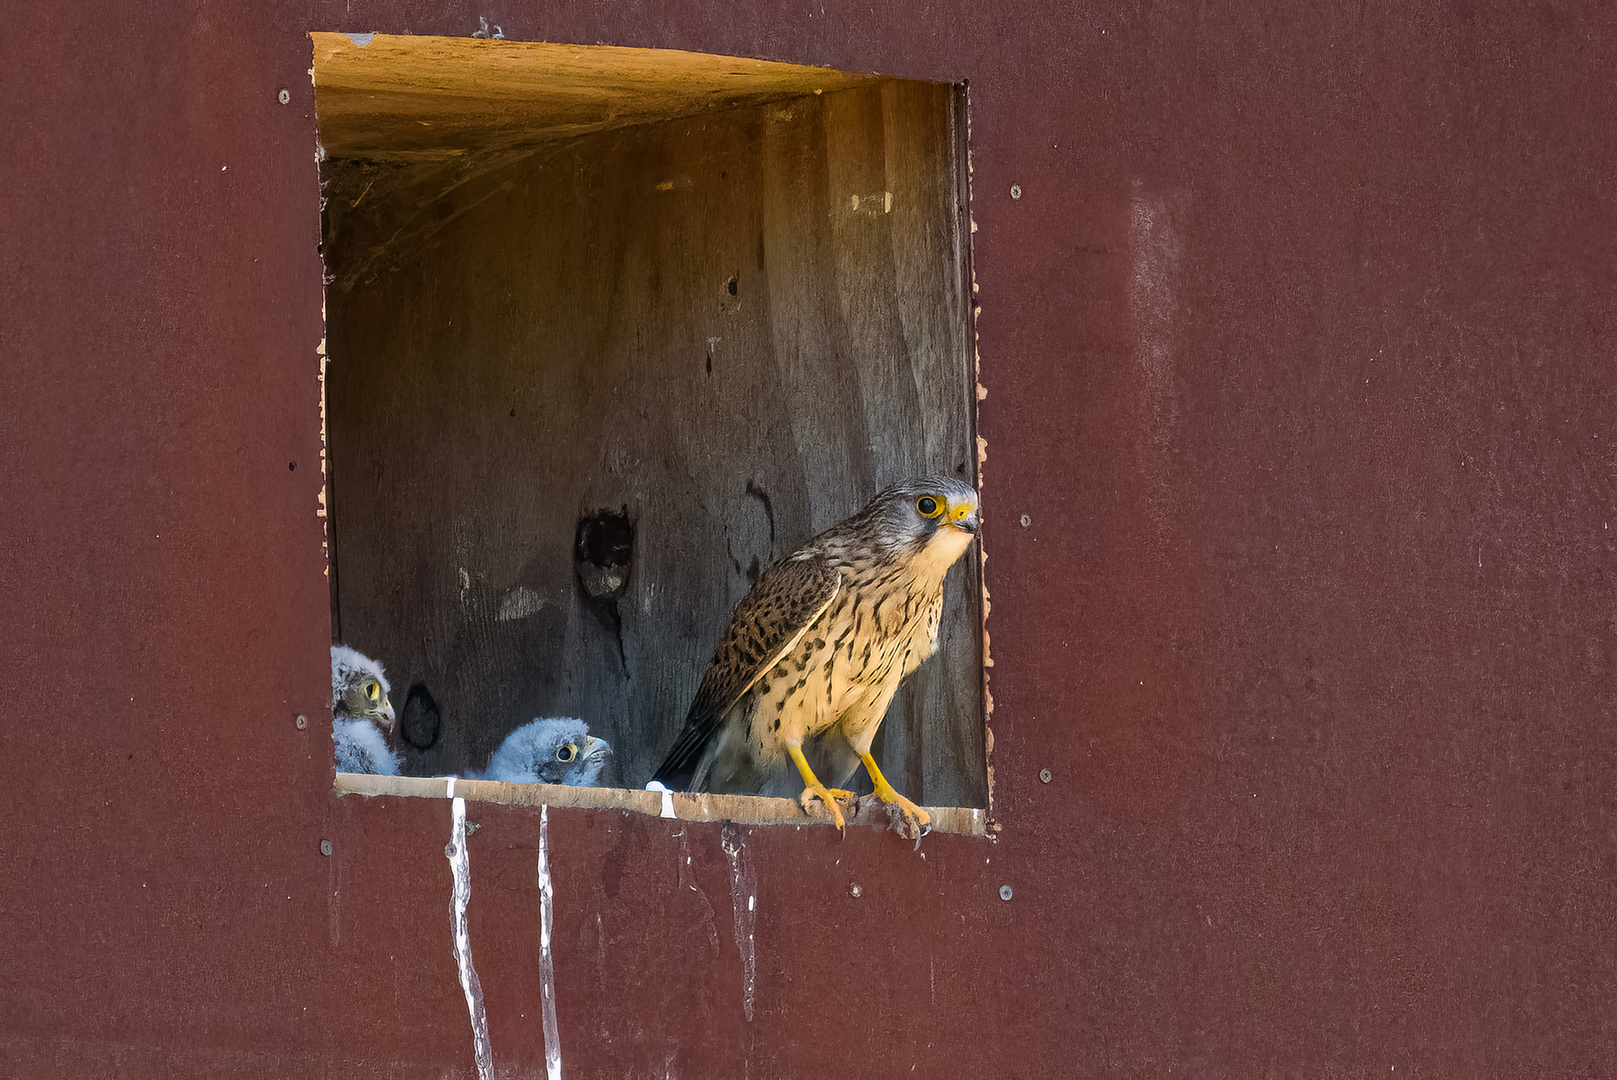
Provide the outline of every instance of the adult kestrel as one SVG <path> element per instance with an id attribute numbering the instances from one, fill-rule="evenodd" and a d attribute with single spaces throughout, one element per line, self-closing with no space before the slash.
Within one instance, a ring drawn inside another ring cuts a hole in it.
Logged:
<path id="1" fill-rule="evenodd" d="M 930 820 L 926 812 L 892 789 L 870 754 L 871 743 L 902 680 L 936 650 L 946 572 L 969 547 L 980 526 L 979 495 L 970 485 L 949 477 L 929 476 L 905 481 L 881 492 L 862 510 L 825 531 L 763 573 L 737 607 L 698 689 L 682 732 L 654 779 L 671 789 L 756 794 L 789 756 L 806 784 L 800 799 L 806 813 L 818 798 L 841 829 L 845 821 L 836 800 L 852 793 L 824 786 L 802 752 L 805 739 L 841 734 L 868 771 L 879 799 L 900 809 L 915 835 Z M 845 774 L 832 780 L 844 784 L 857 764 L 846 757 Z"/>

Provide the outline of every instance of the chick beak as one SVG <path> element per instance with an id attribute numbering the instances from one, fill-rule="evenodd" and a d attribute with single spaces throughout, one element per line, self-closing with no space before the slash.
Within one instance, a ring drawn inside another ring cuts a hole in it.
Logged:
<path id="1" fill-rule="evenodd" d="M 610 754 L 610 748 L 602 739 L 587 735 L 581 748 L 580 759 L 586 760 L 598 754 L 604 756 Z"/>
<path id="2" fill-rule="evenodd" d="M 384 705 L 381 716 L 385 717 L 386 722 L 383 728 L 385 734 L 391 735 L 397 726 L 396 721 L 396 717 L 392 704 L 389 702 Z"/>
<path id="3" fill-rule="evenodd" d="M 981 522 L 978 510 L 974 510 L 965 516 L 953 522 L 955 527 L 968 533 L 975 534 L 979 531 Z"/>

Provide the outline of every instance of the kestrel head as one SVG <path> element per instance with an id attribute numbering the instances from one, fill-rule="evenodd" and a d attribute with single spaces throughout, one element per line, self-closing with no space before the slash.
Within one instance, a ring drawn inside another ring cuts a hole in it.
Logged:
<path id="1" fill-rule="evenodd" d="M 538 718 L 509 735 L 491 758 L 485 779 L 520 783 L 542 783 L 581 786 L 596 786 L 612 752 L 610 746 L 605 740 L 589 735 L 586 723 L 578 718 Z"/>
<path id="2" fill-rule="evenodd" d="M 933 475 L 913 478 L 891 486 L 876 496 L 859 516 L 864 519 L 862 531 L 869 530 L 887 549 L 913 557 L 922 557 L 946 569 L 964 553 L 979 530 L 981 521 L 979 495 L 971 485 L 952 477 Z"/>
<path id="3" fill-rule="evenodd" d="M 384 733 L 391 733 L 395 722 L 395 712 L 389 698 L 389 686 L 380 663 L 348 647 L 332 646 L 333 715 L 338 719 L 367 719 Z"/>

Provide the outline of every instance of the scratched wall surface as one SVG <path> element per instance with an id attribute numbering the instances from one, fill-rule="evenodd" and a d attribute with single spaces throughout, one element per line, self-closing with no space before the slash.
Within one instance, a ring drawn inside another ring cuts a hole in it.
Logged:
<path id="1" fill-rule="evenodd" d="M 694 825 L 571 809 L 548 815 L 561 1071 L 569 1077 L 864 1075 L 1601 1075 L 1617 1055 L 1613 558 L 1614 204 L 1617 12 L 1591 4 L 1314 5 L 950 4 L 429 5 L 348 0 L 229 8 L 191 3 L 5 10 L 0 52 L 6 108 L 0 201 L 0 448 L 0 679 L 7 693 L 8 836 L 0 858 L 0 1072 L 16 1076 L 474 1076 L 473 1039 L 450 936 L 449 803 L 333 797 L 324 722 L 329 631 L 318 500 L 320 273 L 308 30 L 468 34 L 483 14 L 510 38 L 680 47 L 970 84 L 991 610 L 995 840 L 933 835 L 918 854 L 888 832 Z M 543 1076 L 536 812 L 471 804 L 469 930 L 497 1073 Z"/>

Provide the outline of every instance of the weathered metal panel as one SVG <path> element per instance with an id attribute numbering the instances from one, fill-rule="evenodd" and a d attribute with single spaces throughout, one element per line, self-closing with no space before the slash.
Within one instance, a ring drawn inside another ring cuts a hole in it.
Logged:
<path id="1" fill-rule="evenodd" d="M 1600 1075 L 1617 1053 L 1613 893 L 1613 363 L 1614 14 L 1592 5 L 1398 7 L 930 6 L 515 7 L 480 12 L 510 37 L 728 52 L 927 79 L 970 79 L 986 465 L 997 840 L 934 835 L 918 855 L 890 833 L 761 827 L 739 834 L 756 889 L 753 1019 L 747 1020 L 724 827 L 576 809 L 550 812 L 556 984 L 564 1074 L 572 1077 L 842 1075 Z M 440 801 L 335 797 L 318 718 L 326 695 L 327 600 L 317 516 L 319 280 L 309 29 L 469 34 L 479 11 L 381 1 L 354 5 L 81 7 L 4 13 L 5 145 L 0 171 L 0 350 L 5 369 L 0 545 L 9 830 L 0 865 L 0 1070 L 10 1075 L 471 1076 L 471 1037 L 449 941 L 448 811 Z M 513 1076 L 540 1073 L 535 811 L 473 805 L 471 932 L 496 1058 Z"/>

